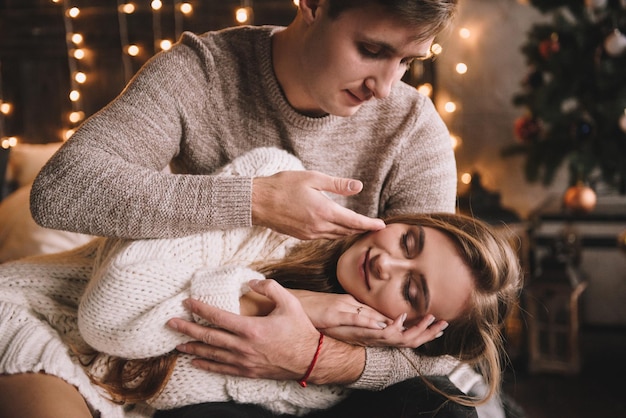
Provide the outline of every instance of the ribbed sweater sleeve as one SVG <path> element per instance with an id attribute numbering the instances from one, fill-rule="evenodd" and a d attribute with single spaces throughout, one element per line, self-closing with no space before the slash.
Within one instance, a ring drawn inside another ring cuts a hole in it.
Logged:
<path id="1" fill-rule="evenodd" d="M 417 355 L 413 349 L 406 349 L 367 347 L 366 352 L 366 366 L 364 371 L 357 381 L 348 386 L 354 389 L 380 390 L 404 380 L 422 375 L 427 376 L 435 375 L 440 376 L 449 375 L 460 362 L 450 356 L 432 357 Z"/>

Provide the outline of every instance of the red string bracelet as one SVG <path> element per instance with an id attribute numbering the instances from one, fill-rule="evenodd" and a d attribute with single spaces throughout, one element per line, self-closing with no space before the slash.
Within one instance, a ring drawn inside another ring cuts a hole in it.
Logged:
<path id="1" fill-rule="evenodd" d="M 323 335 L 320 331 L 320 335 L 317 348 L 312 360 L 305 374 L 302 379 L 298 380 L 299 385 L 304 388 L 308 387 L 307 386 L 307 382 L 318 359 L 320 354 L 324 338 L 324 333 Z"/>

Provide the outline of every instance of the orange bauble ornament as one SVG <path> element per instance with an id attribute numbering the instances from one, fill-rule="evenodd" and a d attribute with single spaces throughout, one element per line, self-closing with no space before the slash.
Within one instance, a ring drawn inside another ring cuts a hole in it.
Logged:
<path id="1" fill-rule="evenodd" d="M 617 245 L 620 251 L 621 250 L 625 255 L 626 253 L 626 229 L 619 234 L 617 241 Z"/>
<path id="2" fill-rule="evenodd" d="M 592 212 L 596 205 L 597 201 L 597 196 L 593 189 L 581 183 L 579 183 L 567 189 L 563 197 L 563 203 L 565 207 L 573 212 L 580 213 L 588 213 Z"/>

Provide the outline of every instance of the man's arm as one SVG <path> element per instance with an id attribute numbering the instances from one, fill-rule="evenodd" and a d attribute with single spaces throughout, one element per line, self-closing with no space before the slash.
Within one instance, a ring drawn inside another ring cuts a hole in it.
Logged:
<path id="1" fill-rule="evenodd" d="M 195 363 L 198 367 L 218 373 L 256 378 L 267 378 L 281 380 L 298 380 L 303 377 L 315 353 L 319 337 L 319 333 L 307 316 L 297 298 L 272 280 L 264 280 L 257 282 L 251 282 L 251 288 L 273 300 L 277 306 L 270 315 L 263 317 L 244 317 L 226 312 L 192 300 L 188 300 L 188 307 L 191 311 L 219 328 L 204 327 L 194 323 L 180 319 L 170 320 L 167 325 L 199 341 L 178 346 L 180 351 L 199 356 Z M 348 384 L 356 381 L 363 371 L 365 364 L 365 349 L 330 338 L 325 338 L 319 359 L 307 381 L 317 384 Z"/>

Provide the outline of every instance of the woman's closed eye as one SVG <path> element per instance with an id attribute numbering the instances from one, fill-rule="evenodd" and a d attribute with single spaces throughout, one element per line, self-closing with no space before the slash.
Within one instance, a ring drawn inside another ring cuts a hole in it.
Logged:
<path id="1" fill-rule="evenodd" d="M 417 227 L 415 228 L 411 228 L 401 235 L 401 240 L 400 245 L 406 258 L 411 259 L 417 257 L 421 252 L 423 247 L 424 239 L 424 233 L 422 227 Z"/>
<path id="2" fill-rule="evenodd" d="M 412 274 L 408 274 L 406 278 L 405 282 L 403 286 L 403 297 L 418 313 L 420 308 L 419 303 L 419 294 L 418 296 L 419 291 L 418 287 L 414 279 Z"/>

